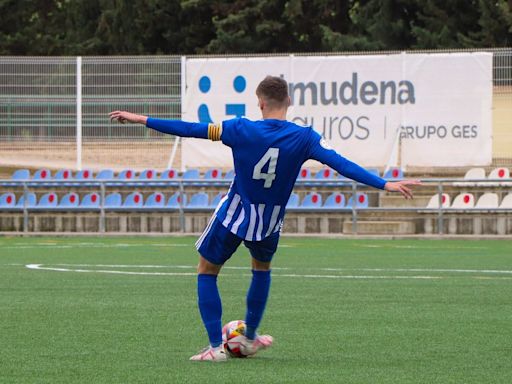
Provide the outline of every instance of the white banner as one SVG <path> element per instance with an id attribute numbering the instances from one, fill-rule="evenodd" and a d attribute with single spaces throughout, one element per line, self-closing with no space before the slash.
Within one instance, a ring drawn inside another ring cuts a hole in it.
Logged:
<path id="1" fill-rule="evenodd" d="M 492 53 L 458 53 L 454 54 L 408 54 L 365 56 L 234 58 L 187 59 L 186 74 L 187 88 L 184 103 L 184 120 L 217 122 L 239 116 L 255 119 L 261 118 L 254 92 L 259 82 L 267 75 L 281 76 L 288 81 L 292 104 L 287 118 L 301 125 L 311 125 L 328 140 L 331 146 L 344 156 L 364 166 L 384 166 L 389 163 L 402 166 L 444 166 L 489 165 L 492 158 Z M 185 139 L 182 148 L 182 164 L 186 167 L 232 167 L 231 151 L 221 144 L 195 139 Z"/>

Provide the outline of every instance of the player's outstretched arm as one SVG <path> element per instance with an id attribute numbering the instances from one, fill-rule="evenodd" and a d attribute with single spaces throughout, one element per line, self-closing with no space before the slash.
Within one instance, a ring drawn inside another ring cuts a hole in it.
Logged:
<path id="1" fill-rule="evenodd" d="M 387 181 L 384 187 L 385 190 L 391 192 L 398 192 L 402 194 L 406 199 L 413 199 L 413 193 L 410 187 L 422 184 L 419 180 L 402 180 L 400 181 L 393 182 Z"/>
<path id="2" fill-rule="evenodd" d="M 127 123 L 143 124 L 150 128 L 154 129 L 163 133 L 177 136 L 201 138 L 215 140 L 219 140 L 222 132 L 222 126 L 215 124 L 186 122 L 179 120 L 158 119 L 125 111 L 112 111 L 109 115 L 111 121 L 117 121 L 121 123 Z"/>

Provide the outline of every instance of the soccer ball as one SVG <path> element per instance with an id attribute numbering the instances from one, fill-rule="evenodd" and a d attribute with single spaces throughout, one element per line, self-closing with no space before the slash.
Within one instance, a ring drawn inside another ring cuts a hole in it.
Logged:
<path id="1" fill-rule="evenodd" d="M 246 323 L 242 320 L 234 320 L 224 325 L 222 332 L 223 341 L 224 347 L 227 352 L 231 357 L 240 358 L 245 358 L 246 356 L 241 353 L 240 348 L 240 342 L 244 337 L 246 329 Z"/>

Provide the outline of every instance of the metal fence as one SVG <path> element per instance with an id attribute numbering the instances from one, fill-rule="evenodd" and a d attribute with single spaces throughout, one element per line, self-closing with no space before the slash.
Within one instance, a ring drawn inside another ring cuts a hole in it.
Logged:
<path id="1" fill-rule="evenodd" d="M 39 168 L 43 167 L 80 169 L 85 168 L 97 169 L 110 168 L 118 170 L 128 166 L 137 170 L 148 168 L 166 169 L 173 155 L 174 138 L 136 126 L 126 126 L 108 123 L 107 113 L 114 109 L 125 109 L 158 117 L 179 118 L 184 91 L 183 57 L 173 56 L 139 56 L 129 57 L 0 57 L 0 166 Z M 494 49 L 489 51 L 493 52 L 493 130 L 493 165 L 512 165 L 512 49 Z M 395 52 L 371 52 L 371 54 L 387 54 Z M 174 164 L 179 168 L 179 155 Z"/>

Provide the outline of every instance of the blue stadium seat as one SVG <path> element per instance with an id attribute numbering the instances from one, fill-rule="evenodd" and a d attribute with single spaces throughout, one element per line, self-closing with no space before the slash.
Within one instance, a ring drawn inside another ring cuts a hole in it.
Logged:
<path id="1" fill-rule="evenodd" d="M 108 208 L 117 208 L 121 207 L 122 202 L 122 198 L 120 193 L 116 192 L 114 193 L 108 194 L 105 198 L 105 207 Z"/>
<path id="2" fill-rule="evenodd" d="M 170 208 L 179 208 L 180 204 L 180 200 L 182 201 L 182 205 L 185 206 L 187 202 L 187 195 L 185 194 L 180 195 L 180 192 L 177 192 L 170 196 L 166 206 Z"/>
<path id="3" fill-rule="evenodd" d="M 133 180 L 136 176 L 136 172 L 130 169 L 125 169 L 119 173 L 118 178 L 120 180 Z"/>
<path id="4" fill-rule="evenodd" d="M 144 204 L 144 207 L 158 207 L 160 208 L 165 206 L 165 196 L 160 192 L 155 192 L 150 195 L 149 195 Z"/>
<path id="5" fill-rule="evenodd" d="M 313 192 L 308 194 L 304 197 L 304 198 L 301 205 L 301 208 L 318 208 L 322 206 L 322 196 L 317 193 Z"/>
<path id="6" fill-rule="evenodd" d="M 311 172 L 310 170 L 306 168 L 302 168 L 300 171 L 297 179 L 300 180 L 306 180 L 311 179 Z"/>
<path id="7" fill-rule="evenodd" d="M 157 172 L 153 169 L 147 169 L 143 171 L 142 171 L 139 176 L 138 179 L 141 180 L 152 180 L 157 178 L 158 176 Z"/>
<path id="8" fill-rule="evenodd" d="M 224 177 L 224 180 L 233 180 L 235 176 L 235 171 L 233 170 L 231 170 L 227 172 Z"/>
<path id="9" fill-rule="evenodd" d="M 30 178 L 30 171 L 27 169 L 18 169 L 12 174 L 11 179 L 14 180 L 29 180 Z"/>
<path id="10" fill-rule="evenodd" d="M 83 169 L 85 170 L 81 170 L 76 173 L 75 178 L 77 180 L 89 180 L 93 178 L 93 172 L 89 169 Z"/>
<path id="11" fill-rule="evenodd" d="M 370 168 L 366 169 L 368 172 L 376 176 L 380 177 L 380 173 L 378 169 L 376 168 Z"/>
<path id="12" fill-rule="evenodd" d="M 326 168 L 319 170 L 315 175 L 315 179 L 320 180 L 325 180 L 334 178 L 334 172 L 332 169 L 328 168 Z"/>
<path id="13" fill-rule="evenodd" d="M 222 179 L 222 172 L 220 169 L 214 168 L 212 169 L 207 170 L 204 176 L 204 179 L 209 180 L 217 180 Z"/>
<path id="14" fill-rule="evenodd" d="M 398 180 L 403 179 L 403 170 L 400 168 L 391 168 L 384 174 L 383 178 L 386 179 L 396 179 Z"/>
<path id="15" fill-rule="evenodd" d="M 210 207 L 214 208 L 218 207 L 217 206 L 225 195 L 227 194 L 225 193 L 220 192 L 215 196 L 214 197 L 210 203 Z"/>
<path id="16" fill-rule="evenodd" d="M 33 177 L 33 180 L 51 180 L 52 178 L 51 171 L 47 169 L 40 169 L 36 171 Z"/>
<path id="17" fill-rule="evenodd" d="M 358 208 L 367 208 L 369 205 L 368 197 L 367 194 L 363 193 L 357 193 L 356 196 L 356 202 L 355 206 Z M 347 208 L 351 208 L 353 203 L 353 198 L 351 195 L 347 203 Z"/>
<path id="18" fill-rule="evenodd" d="M 78 207 L 79 203 L 79 197 L 76 193 L 72 192 L 63 196 L 58 205 L 59 208 L 74 208 Z"/>
<path id="19" fill-rule="evenodd" d="M 57 180 L 69 180 L 73 178 L 72 172 L 68 169 L 60 169 L 62 170 L 58 170 L 54 178 Z"/>
<path id="20" fill-rule="evenodd" d="M 172 169 L 167 169 L 161 173 L 160 178 L 160 179 L 165 180 L 174 179 L 178 177 L 178 173 L 176 170 Z"/>
<path id="21" fill-rule="evenodd" d="M 185 179 L 189 180 L 192 179 L 200 179 L 200 174 L 198 169 L 189 169 L 183 173 L 182 178 Z"/>
<path id="22" fill-rule="evenodd" d="M 0 195 L 0 209 L 5 208 L 10 208 L 15 206 L 16 204 L 16 198 L 15 194 L 11 192 L 7 192 Z"/>
<path id="23" fill-rule="evenodd" d="M 54 192 L 51 192 L 44 194 L 40 199 L 36 206 L 38 208 L 53 208 L 57 207 L 58 201 L 58 197 Z"/>
<path id="24" fill-rule="evenodd" d="M 292 193 L 287 203 L 286 208 L 297 208 L 299 205 L 299 195 L 296 193 Z"/>
<path id="25" fill-rule="evenodd" d="M 335 192 L 335 193 L 330 194 L 327 198 L 323 206 L 326 208 L 344 208 L 345 206 L 346 200 L 345 202 L 345 197 L 343 194 Z"/>
<path id="26" fill-rule="evenodd" d="M 114 179 L 114 171 L 111 169 L 102 169 L 101 171 L 97 173 L 96 178 L 96 180 L 110 180 Z"/>
<path id="27" fill-rule="evenodd" d="M 30 191 L 27 195 L 27 206 L 28 208 L 32 208 L 36 206 L 37 202 L 36 196 L 35 193 L 31 192 Z M 23 208 L 25 203 L 25 196 L 23 193 L 19 199 L 16 205 L 17 208 Z"/>
<path id="28" fill-rule="evenodd" d="M 203 192 L 193 194 L 188 205 L 186 206 L 191 207 L 200 208 L 204 208 L 208 207 L 208 196 L 207 194 Z"/>
<path id="29" fill-rule="evenodd" d="M 122 207 L 133 207 L 138 208 L 143 206 L 143 197 L 141 193 L 137 192 L 133 192 L 126 196 L 126 197 L 122 205 Z"/>
<path id="30" fill-rule="evenodd" d="M 95 193 L 90 193 L 85 195 L 79 205 L 80 208 L 99 208 L 100 206 L 100 196 L 99 194 L 94 192 Z"/>

